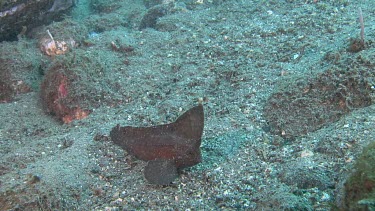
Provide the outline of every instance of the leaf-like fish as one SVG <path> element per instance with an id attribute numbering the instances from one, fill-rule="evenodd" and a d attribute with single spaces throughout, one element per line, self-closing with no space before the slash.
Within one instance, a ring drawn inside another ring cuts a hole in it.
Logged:
<path id="1" fill-rule="evenodd" d="M 110 135 L 113 142 L 120 146 L 130 154 L 142 160 L 147 161 L 161 160 L 170 163 L 171 160 L 177 169 L 192 166 L 201 162 L 201 153 L 200 149 L 201 141 L 204 125 L 204 113 L 202 105 L 198 105 L 185 112 L 175 122 L 168 124 L 149 127 L 133 127 L 129 126 L 121 127 L 118 125 L 112 129 Z M 161 165 L 161 162 L 149 162 L 149 169 L 154 169 L 151 165 Z M 164 175 L 155 171 L 156 177 Z M 153 183 L 150 179 L 149 182 Z"/>

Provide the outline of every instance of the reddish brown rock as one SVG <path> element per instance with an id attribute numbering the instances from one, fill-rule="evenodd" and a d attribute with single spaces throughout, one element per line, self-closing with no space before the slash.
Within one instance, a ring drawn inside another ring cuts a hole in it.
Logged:
<path id="1" fill-rule="evenodd" d="M 69 73 L 63 69 L 55 68 L 57 69 L 51 69 L 46 75 L 42 83 L 41 90 L 41 96 L 42 102 L 47 112 L 54 115 L 64 123 L 69 123 L 73 121 L 73 120 L 82 119 L 89 115 L 90 111 L 86 109 L 82 109 L 79 105 L 79 101 L 76 96 L 70 94 L 70 90 L 72 89 L 71 84 L 69 81 L 70 78 L 74 77 L 74 73 Z"/>

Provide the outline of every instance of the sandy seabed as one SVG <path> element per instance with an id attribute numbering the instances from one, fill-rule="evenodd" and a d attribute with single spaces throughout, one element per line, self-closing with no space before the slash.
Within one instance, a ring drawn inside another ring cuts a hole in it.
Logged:
<path id="1" fill-rule="evenodd" d="M 10 78 L 16 87 L 29 87 L 15 94 L 12 99 L 0 104 L 0 210 L 328 210 L 346 205 L 344 184 L 363 148 L 374 141 L 375 106 L 371 103 L 362 108 L 350 109 L 339 118 L 321 125 L 315 130 L 287 138 L 271 132 L 263 110 L 272 94 L 316 77 L 328 70 L 365 73 L 362 77 L 369 87 L 369 96 L 373 102 L 375 80 L 373 39 L 375 35 L 374 16 L 375 1 L 308 1 L 304 0 L 286 1 L 171 1 L 166 13 L 149 26 L 139 30 L 147 14 L 152 16 L 142 1 L 96 1 L 89 7 L 82 0 L 63 21 L 38 28 L 31 34 L 15 42 L 1 42 L 0 71 L 10 73 Z M 204 102 L 205 122 L 201 148 L 203 156 L 202 162 L 194 167 L 182 169 L 178 178 L 170 186 L 149 185 L 142 174 L 146 163 L 133 157 L 110 140 L 109 134 L 114 125 L 149 126 L 170 123 L 190 107 Z M 40 96 L 42 82 L 50 71 L 64 72 L 69 78 L 69 93 L 75 101 L 69 102 L 91 111 L 88 117 L 63 124 L 62 120 L 48 113 Z M 74 40 L 74 44 L 64 54 L 52 56 L 44 55 L 39 48 L 41 39 L 48 36 L 47 29 L 58 40 Z M 349 52 L 351 41 L 360 38 L 359 7 L 364 12 L 366 49 L 357 52 Z"/>

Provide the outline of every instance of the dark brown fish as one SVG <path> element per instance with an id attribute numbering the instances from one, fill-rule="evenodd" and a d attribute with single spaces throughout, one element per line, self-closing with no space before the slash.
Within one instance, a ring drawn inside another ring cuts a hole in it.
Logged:
<path id="1" fill-rule="evenodd" d="M 158 160 L 158 162 L 150 162 L 147 169 L 148 175 L 152 175 L 153 169 L 158 168 L 152 165 L 167 166 L 171 163 L 175 165 L 175 169 L 187 167 L 195 165 L 201 162 L 201 153 L 200 149 L 201 141 L 204 125 L 204 113 L 202 105 L 198 105 L 185 112 L 175 122 L 168 124 L 149 127 L 132 127 L 128 126 L 122 127 L 118 125 L 112 129 L 110 135 L 113 142 L 125 149 L 128 153 L 133 155 L 139 159 L 146 161 L 153 161 Z M 158 177 L 162 180 L 163 175 L 168 174 L 167 169 L 165 169 L 163 174 L 155 172 L 155 178 L 147 181 L 158 184 Z M 162 162 L 169 163 L 166 165 Z M 164 184 L 167 182 L 159 182 Z"/>

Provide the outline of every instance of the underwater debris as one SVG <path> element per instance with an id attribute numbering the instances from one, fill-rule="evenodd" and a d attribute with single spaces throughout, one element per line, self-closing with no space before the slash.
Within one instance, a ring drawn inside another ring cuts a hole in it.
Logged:
<path id="1" fill-rule="evenodd" d="M 0 11 L 0 18 L 2 18 L 6 16 L 16 14 L 14 13 L 22 11 L 25 7 L 26 7 L 24 3 L 17 5 L 9 9 L 4 11 Z"/>
<path id="2" fill-rule="evenodd" d="M 49 38 L 43 38 L 40 42 L 40 50 L 45 54 L 49 56 L 59 55 L 64 54 L 68 51 L 68 44 L 69 42 L 72 48 L 73 47 L 76 45 L 75 41 L 72 39 L 69 40 L 67 44 L 67 42 L 63 41 L 55 41 L 55 40 L 48 29 L 47 32 L 49 36 Z"/>
<path id="3" fill-rule="evenodd" d="M 360 37 L 358 38 L 351 38 L 349 41 L 349 46 L 347 50 L 348 52 L 355 53 L 359 52 L 365 49 L 366 47 L 365 38 L 365 33 L 364 20 L 362 10 L 360 7 L 358 10 L 359 16 L 358 21 L 359 19 L 360 27 Z"/>
<path id="4" fill-rule="evenodd" d="M 152 184 L 166 185 L 171 183 L 177 176 L 177 169 L 193 166 L 201 162 L 201 153 L 200 149 L 201 141 L 204 125 L 204 114 L 203 107 L 201 104 L 187 111 L 178 118 L 175 122 L 168 124 L 149 127 L 133 127 L 129 126 L 121 127 L 118 125 L 113 128 L 110 133 L 111 139 L 115 144 L 120 146 L 130 154 L 142 160 L 149 162 L 145 170 L 145 178 Z"/>

